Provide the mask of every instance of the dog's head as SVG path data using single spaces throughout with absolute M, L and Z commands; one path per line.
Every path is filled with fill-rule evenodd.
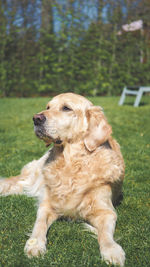
M 64 93 L 66 94 L 61 94 L 53 98 L 47 105 L 47 109 L 33 116 L 35 132 L 37 136 L 45 141 L 48 146 L 52 142 L 58 145 L 63 145 L 69 142 L 75 142 L 79 139 L 83 141 L 86 147 L 89 151 L 95 150 L 99 145 L 103 143 L 107 140 L 111 133 L 111 127 L 108 123 L 102 111 L 102 108 L 94 106 L 91 102 L 82 96 L 71 93 Z

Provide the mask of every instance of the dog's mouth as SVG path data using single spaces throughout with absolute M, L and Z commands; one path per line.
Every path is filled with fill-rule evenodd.
M 43 140 L 46 144 L 46 146 L 48 146 L 52 143 L 57 144 L 55 145 L 60 145 L 62 144 L 62 140 L 60 139 L 58 134 L 57 131 L 56 122 L 54 121 L 52 121 L 50 125 L 47 124 L 46 117 L 41 113 L 40 113 L 33 116 L 34 126 L 34 130 L 37 137 Z
M 51 137 L 47 135 L 45 130 L 43 126 L 38 126 L 34 125 L 34 130 L 37 137 L 42 140 L 46 143 L 46 146 L 49 146 L 53 141 Z
M 58 137 L 59 138 L 55 138 L 47 134 L 45 128 L 42 126 L 34 126 L 34 130 L 37 137 L 45 142 L 47 148 L 50 144 L 52 144 L 53 143 L 57 145 L 61 145 L 63 141 Z

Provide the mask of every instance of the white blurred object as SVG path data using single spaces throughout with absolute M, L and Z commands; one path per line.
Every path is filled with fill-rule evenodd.
M 125 31 L 134 31 L 139 30 L 143 28 L 143 21 L 141 20 L 137 20 L 139 21 L 135 21 L 129 24 L 122 25 L 122 29 Z
M 143 28 L 143 20 L 137 20 L 139 21 L 135 21 L 129 24 L 122 25 L 122 30 L 126 32 L 140 30 L 144 29 Z M 120 35 L 124 32 L 120 31 L 116 34 Z

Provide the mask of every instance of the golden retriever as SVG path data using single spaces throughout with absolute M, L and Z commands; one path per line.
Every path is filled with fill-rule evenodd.
M 121 246 L 116 243 L 113 238 L 117 216 L 113 205 L 120 196 L 122 184 L 124 176 L 124 161 L 118 144 L 111 136 L 112 130 L 100 106 L 95 106 L 88 100 L 82 96 L 71 93 L 65 93 L 54 97 L 47 105 L 47 109 L 33 116 L 35 133 L 39 138 L 44 140 L 47 146 L 53 143 L 53 147 L 42 157 L 38 160 L 34 160 L 25 166 L 18 176 L 0 180 L 0 195 L 19 194 L 25 194 L 38 198 L 39 202 L 36 221 L 31 235 L 25 246 L 25 252 L 29 257 L 43 254 L 46 250 L 46 238 L 47 230 L 54 221 L 61 216 L 67 216 L 75 218 L 82 218 L 90 224 L 89 228 L 93 231 L 97 233 L 102 259 L 109 263 L 124 266 L 125 254 Z

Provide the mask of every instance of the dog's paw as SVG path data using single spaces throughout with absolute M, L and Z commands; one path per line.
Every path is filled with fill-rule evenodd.
M 33 256 L 37 257 L 44 254 L 46 251 L 46 247 L 45 242 L 39 240 L 35 238 L 31 238 L 27 240 L 24 250 L 25 254 L 30 258 Z
M 125 258 L 125 253 L 122 248 L 121 246 L 114 242 L 111 246 L 107 247 L 106 246 L 102 248 L 101 249 L 101 255 L 103 260 L 108 264 L 112 264 L 120 266 L 124 266 Z

